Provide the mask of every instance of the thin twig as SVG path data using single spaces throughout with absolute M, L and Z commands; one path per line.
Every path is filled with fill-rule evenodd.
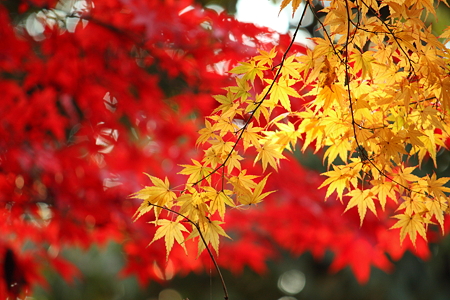
M 163 209 L 179 216 L 180 216 L 190 223 L 195 227 L 198 232 L 201 239 L 219 275 L 222 285 L 224 293 L 224 300 L 228 300 L 228 293 L 224 279 L 219 266 L 215 259 L 213 254 L 206 241 L 202 233 L 199 225 L 195 222 L 190 219 L 186 216 L 176 211 L 169 208 L 165 207 L 155 204 L 149 203 L 149 205 Z
M 282 59 L 276 74 L 272 82 L 263 97 L 259 102 L 256 102 L 256 106 L 250 114 L 248 118 L 240 130 L 240 132 L 232 148 L 222 163 L 211 172 L 192 184 L 192 188 L 193 187 L 205 180 L 222 168 L 224 168 L 226 164 L 242 138 L 243 134 L 249 125 L 254 116 L 256 112 L 261 106 L 273 88 L 274 84 L 278 81 L 288 53 L 293 45 L 298 32 L 301 26 L 301 24 L 306 13 L 306 11 L 310 4 L 307 1 L 301 17 L 295 30 L 290 43 L 283 54 Z

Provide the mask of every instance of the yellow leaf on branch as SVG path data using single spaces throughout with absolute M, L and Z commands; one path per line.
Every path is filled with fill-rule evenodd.
M 372 191 L 367 189 L 365 190 L 356 189 L 351 191 L 345 195 L 352 196 L 345 210 L 346 211 L 352 207 L 357 206 L 360 219 L 360 225 L 361 227 L 367 211 L 367 207 L 371 211 L 376 215 L 376 210 L 374 200 L 375 196 Z
M 247 193 L 242 196 L 238 198 L 238 200 L 241 204 L 246 205 L 256 204 L 260 202 L 266 197 L 276 191 L 272 191 L 263 193 L 262 192 L 266 184 L 266 182 L 270 174 L 269 174 L 257 184 L 252 193 Z
M 410 214 L 400 214 L 392 217 L 399 219 L 396 224 L 394 224 L 390 229 L 400 228 L 400 240 L 402 243 L 408 234 L 413 244 L 415 244 L 417 233 L 421 236 L 426 240 L 426 235 L 425 224 L 431 223 L 418 214 L 408 215 Z
M 354 165 L 355 169 L 348 166 L 333 166 L 333 170 L 321 174 L 329 177 L 319 186 L 319 189 L 328 185 L 328 186 L 325 198 L 328 198 L 332 193 L 336 191 L 339 199 L 342 201 L 343 194 L 344 190 L 351 190 L 357 187 L 358 179 L 357 173 L 359 173 L 358 164 Z
M 292 2 L 293 14 L 295 13 L 299 6 L 301 2 L 301 0 L 283 0 L 280 7 L 280 12 L 289 4 Z
M 170 208 L 174 199 L 176 199 L 176 194 L 170 190 L 169 183 L 167 178 L 163 181 L 156 177 L 146 174 L 150 179 L 155 186 L 146 187 L 132 195 L 131 197 L 139 199 L 144 200 L 141 205 L 137 210 L 133 218 L 136 220 L 146 213 L 150 212 L 154 208 L 155 216 L 157 219 L 162 209 L 162 207 L 166 207 Z M 153 206 L 158 205 L 159 207 Z
M 184 243 L 184 237 L 182 232 L 189 232 L 184 226 L 184 225 L 176 221 L 172 221 L 164 219 L 161 219 L 156 221 L 150 222 L 155 224 L 157 226 L 161 226 L 157 230 L 153 239 L 150 243 L 151 245 L 155 241 L 163 237 L 164 237 L 166 250 L 166 258 L 167 260 L 175 241 L 182 246 L 186 253 L 186 249 Z
M 226 205 L 231 207 L 235 207 L 235 205 L 232 198 L 230 197 L 233 193 L 232 191 L 228 190 L 217 191 L 211 187 L 207 187 L 208 189 L 212 191 L 211 200 L 209 206 L 209 210 L 210 214 L 215 214 L 216 210 L 223 221 L 225 215 L 226 209 Z
M 287 79 L 284 75 L 280 80 L 272 84 L 273 80 L 265 80 L 268 84 L 263 92 L 264 93 L 268 91 L 270 95 L 269 99 L 275 106 L 279 102 L 281 103 L 282 107 L 289 111 L 291 110 L 291 105 L 290 101 L 289 96 L 300 98 L 301 97 L 296 90 L 291 87 L 297 81 L 291 79 Z M 270 92 L 269 90 L 270 87 Z
M 281 159 L 285 158 L 281 153 L 279 145 L 272 142 L 272 141 L 268 140 L 267 139 L 261 147 L 262 148 L 257 149 L 258 153 L 254 161 L 255 162 L 260 161 L 261 159 L 263 170 L 265 171 L 268 165 L 269 165 L 276 170 L 278 169 L 279 161 Z
M 268 69 L 265 67 L 261 65 L 257 65 L 255 61 L 251 60 L 250 62 L 241 62 L 239 66 L 236 67 L 229 71 L 231 73 L 240 74 L 244 74 L 243 79 L 245 80 L 249 80 L 253 83 L 257 75 L 261 80 L 263 77 L 263 71 Z
M 219 237 L 222 236 L 230 238 L 226 233 L 221 226 L 224 222 L 213 220 L 207 219 L 199 223 L 199 226 L 203 239 L 199 236 L 199 231 L 195 227 L 191 234 L 187 239 L 196 238 L 194 237 L 199 237 L 198 250 L 198 256 L 205 250 L 205 245 L 211 245 L 217 254 L 219 253 Z
M 189 175 L 189 178 L 187 179 L 187 183 L 190 184 L 196 183 L 205 177 L 208 183 L 211 180 L 209 176 L 213 170 L 212 168 L 203 166 L 201 163 L 193 159 L 192 160 L 193 165 L 179 165 L 185 168 L 177 174 Z
M 273 61 L 276 55 L 276 47 L 274 47 L 268 52 L 260 49 L 258 50 L 260 54 L 260 55 L 255 56 L 253 59 L 257 62 L 257 66 L 262 66 L 266 65 L 270 68 L 272 67 Z
M 373 63 L 375 59 L 373 58 L 374 52 L 370 51 L 361 52 L 357 49 L 356 48 L 352 51 L 356 52 L 350 56 L 351 60 L 349 61 L 354 61 L 355 63 L 354 68 L 356 73 L 357 72 L 361 71 L 362 72 L 361 76 L 361 80 L 365 80 L 368 75 L 371 80 L 373 77 L 373 72 L 372 63 Z

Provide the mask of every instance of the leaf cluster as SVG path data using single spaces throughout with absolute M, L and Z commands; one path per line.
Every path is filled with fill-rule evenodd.
M 437 151 L 444 147 L 450 128 L 450 73 L 449 51 L 444 45 L 450 37 L 450 28 L 437 38 L 422 20 L 427 14 L 436 15 L 434 5 L 428 1 L 405 1 L 333 0 L 323 11 L 327 15 L 321 23 L 324 38 L 313 38 L 316 46 L 304 55 L 297 53 L 288 56 L 286 51 L 279 62 L 276 49 L 265 51 L 232 69 L 236 84 L 226 88 L 224 94 L 215 96 L 218 106 L 205 121 L 205 127 L 200 130 L 197 144 L 205 148 L 202 161 L 193 160 L 191 165 L 182 165 L 183 169 L 180 173 L 188 176 L 185 187 L 176 196 L 166 183 L 151 177 L 154 187 L 146 187 L 133 196 L 145 200 L 137 212 L 138 217 L 153 209 L 157 219 L 160 215 L 160 206 L 176 211 L 176 218 L 168 223 L 154 223 L 160 225 L 155 240 L 165 235 L 167 252 L 171 250 L 174 240 L 183 244 L 182 231 L 190 232 L 187 238 L 204 235 L 199 245 L 200 253 L 209 243 L 217 252 L 219 236 L 228 236 L 222 228 L 227 209 L 259 203 L 273 191 L 263 192 L 268 176 L 267 169 L 272 167 L 276 171 L 285 151 L 292 151 L 301 139 L 303 152 L 309 147 L 324 151 L 324 162 L 328 168 L 322 187 L 327 187 L 326 198 L 335 195 L 342 202 L 346 201 L 346 210 L 356 207 L 362 224 L 368 210 L 377 215 L 377 209 L 386 209 L 388 203 L 397 210 L 393 218 L 399 219 L 391 228 L 400 228 L 401 242 L 408 235 L 414 244 L 418 234 L 426 239 L 427 224 L 438 223 L 443 231 L 444 215 L 448 209 L 450 188 L 446 186 L 450 178 L 438 178 L 435 174 L 417 175 L 416 171 L 428 158 L 436 162 Z M 249 159 L 262 165 L 262 173 L 250 176 L 241 162 Z M 188 231 L 181 223 L 186 218 L 195 225 Z M 380 11 L 384 6 L 389 9 L 388 19 L 382 18 Z M 295 0 L 292 5 L 295 12 L 300 2 Z M 281 4 L 281 10 L 292 1 L 286 0 Z M 257 183 L 255 178 L 266 176 Z M 313 4 L 306 2 L 305 9 Z

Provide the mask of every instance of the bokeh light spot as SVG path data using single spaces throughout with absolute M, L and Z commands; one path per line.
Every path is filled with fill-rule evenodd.
M 291 270 L 285 272 L 279 277 L 278 284 L 278 288 L 283 292 L 286 294 L 290 295 L 294 295 L 298 293 L 303 290 L 304 286 L 305 286 L 306 280 L 304 273 L 298 270 Z
M 173 289 L 165 289 L 161 291 L 159 295 L 158 300 L 182 300 L 182 298 L 179 292 Z

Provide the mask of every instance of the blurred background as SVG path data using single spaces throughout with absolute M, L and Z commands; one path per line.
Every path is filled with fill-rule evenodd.
M 222 270 L 229 293 L 229 299 L 279 299 L 288 300 L 301 299 L 336 300 L 353 299 L 397 299 L 407 300 L 431 299 L 442 300 L 449 299 L 450 291 L 450 239 L 446 238 L 442 243 L 431 245 L 432 255 L 429 260 L 424 261 L 407 252 L 401 260 L 394 263 L 394 271 L 387 273 L 373 267 L 368 283 L 362 285 L 357 282 L 351 270 L 347 268 L 331 275 L 329 269 L 333 255 L 328 252 L 323 260 L 317 261 L 308 252 L 296 258 L 286 253 L 276 261 L 269 261 L 267 273 L 258 274 L 246 268 L 241 274 L 233 274 L 226 270 Z M 110 244 L 102 250 L 94 246 L 86 253 L 77 249 L 65 250 L 64 255 L 81 268 L 84 278 L 69 285 L 55 272 L 47 271 L 46 276 L 50 285 L 47 289 L 37 288 L 32 299 L 145 299 L 174 300 L 191 299 L 223 299 L 223 292 L 221 284 L 212 265 L 209 268 L 210 272 L 189 275 L 184 277 L 177 276 L 161 282 L 152 282 L 144 288 L 139 285 L 136 278 L 118 276 L 124 264 L 124 258 L 121 254 L 121 247 L 116 244 Z

